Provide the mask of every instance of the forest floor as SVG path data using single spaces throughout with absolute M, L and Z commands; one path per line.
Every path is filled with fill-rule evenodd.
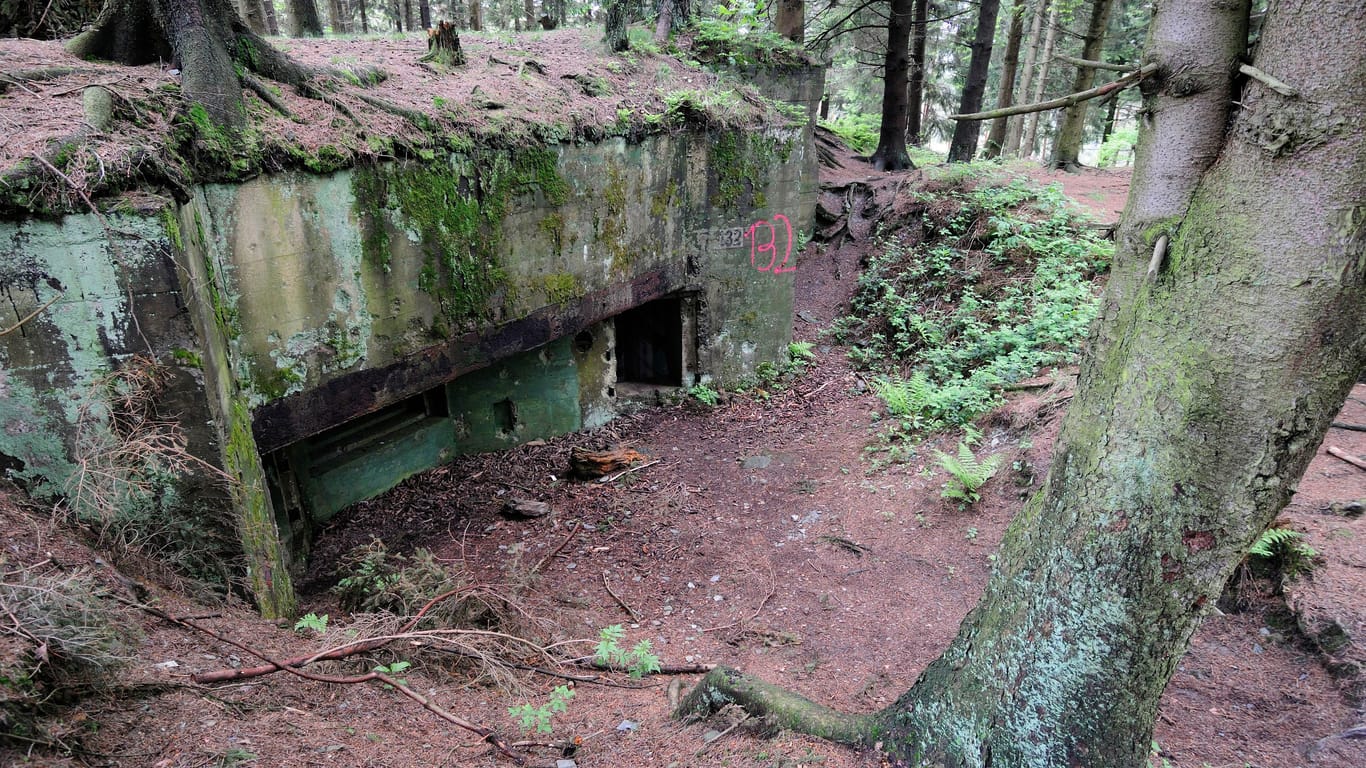
M 594 431 L 529 444 L 506 452 L 469 456 L 415 477 L 338 517 L 316 543 L 303 609 L 333 617 L 324 636 L 311 639 L 256 617 L 241 604 L 208 609 L 155 587 L 161 610 L 180 615 L 215 612 L 202 622 L 219 633 L 284 657 L 345 643 L 349 619 L 329 591 L 348 552 L 378 537 L 393 554 L 427 548 L 441 563 L 516 604 L 509 620 L 548 642 L 585 641 L 560 647 L 588 655 L 604 626 L 623 625 L 625 647 L 648 639 L 665 664 L 719 663 L 735 666 L 843 711 L 868 712 L 891 704 L 946 646 L 984 588 L 995 549 L 1009 521 L 1043 477 L 1073 379 L 1063 371 L 1052 387 L 1014 394 L 1006 406 L 982 420 L 984 450 L 1006 455 L 1005 467 L 968 510 L 945 501 L 930 449 L 950 442 L 931 439 L 911 462 L 876 468 L 864 448 L 875 442 L 873 417 L 883 406 L 823 330 L 847 308 L 867 241 L 832 250 L 809 247 L 798 266 L 794 336 L 814 343 L 816 359 L 786 386 L 729 396 L 713 408 L 691 400 L 648 408 Z M 71 757 L 0 752 L 0 764 L 195 766 L 511 766 L 470 734 L 452 728 L 397 693 L 369 685 L 335 686 L 278 674 L 211 688 L 190 684 L 188 674 L 255 662 L 239 649 L 141 615 L 143 643 L 124 678 L 163 685 L 131 698 L 89 700 L 66 719 L 88 753 Z M 1269 585 L 1253 581 L 1241 591 L 1236 610 L 1212 614 L 1196 635 L 1162 700 L 1156 727 L 1157 766 L 1366 766 L 1362 741 L 1329 738 L 1363 721 Z M 613 684 L 579 681 L 565 711 L 554 716 L 552 740 L 575 739 L 578 766 L 728 766 L 873 768 L 880 756 L 749 723 L 727 730 L 736 718 L 685 725 L 669 718 L 668 675 L 631 679 L 569 666 L 562 672 Z M 541 703 L 563 679 L 525 671 L 503 684 L 449 670 L 406 640 L 367 657 L 317 665 L 334 673 L 356 673 L 404 659 L 415 662 L 403 675 L 414 688 L 458 715 L 523 739 L 508 707 Z M 1366 519 L 1324 515 L 1331 503 L 1366 498 L 1366 472 L 1319 450 L 1286 517 L 1309 534 L 1327 573 L 1366 568 Z M 655 462 L 605 483 L 566 480 L 570 447 L 627 444 Z M 1094 171 L 1076 175 L 1037 173 L 1109 222 L 1117 219 L 1128 181 L 1124 173 Z M 36 535 L 10 541 L 10 562 L 23 563 L 46 557 L 98 569 L 89 555 L 44 524 L 11 519 L 6 527 L 33 525 Z M 507 520 L 499 510 L 512 497 L 546 502 L 553 512 L 532 520 Z M 1331 609 L 1360 617 L 1366 593 L 1341 589 L 1325 598 Z M 1326 441 L 1356 455 L 1366 454 L 1366 433 L 1333 429 Z M 1358 385 L 1339 420 L 1366 424 L 1366 385 Z M 541 748 L 530 764 L 553 767 L 565 753 Z

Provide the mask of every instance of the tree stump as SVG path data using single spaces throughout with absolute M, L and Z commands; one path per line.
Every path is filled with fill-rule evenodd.
M 454 23 L 446 21 L 439 21 L 436 26 L 428 30 L 428 52 L 420 61 L 437 63 L 444 66 L 451 67 L 463 65 L 466 61 Z
M 543 15 L 538 20 L 539 23 L 544 30 L 548 31 L 556 29 L 558 25 L 558 20 L 548 15 Z

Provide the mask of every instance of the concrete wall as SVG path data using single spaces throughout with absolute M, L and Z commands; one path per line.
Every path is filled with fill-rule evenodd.
M 233 483 L 214 483 L 210 472 L 169 484 L 161 496 L 190 510 L 217 507 L 231 512 L 200 524 L 235 540 L 257 599 L 288 612 L 288 538 L 299 552 L 311 522 L 459 452 L 493 449 L 606 422 L 617 410 L 614 315 L 657 299 L 682 296 L 683 382 L 736 382 L 762 361 L 782 359 L 790 336 L 797 233 L 810 230 L 817 188 L 810 125 L 799 123 L 762 130 L 683 131 L 627 142 L 512 150 L 478 149 L 322 176 L 286 172 L 234 185 L 200 186 L 186 205 L 149 197 L 136 209 L 108 217 L 109 230 L 93 215 L 71 215 L 59 221 L 0 222 L 0 280 L 11 325 L 38 312 L 0 340 L 0 457 L 9 473 L 38 492 L 61 493 L 80 455 L 78 417 L 92 384 L 142 354 L 161 363 L 166 379 L 160 410 L 185 430 L 190 452 L 227 471 Z M 404 437 L 367 448 L 364 462 L 346 452 L 347 431 L 381 419 Z M 813 111 L 820 92 L 818 70 L 796 87 L 793 96 Z M 105 412 L 95 418 L 106 436 L 118 437 L 118 423 Z

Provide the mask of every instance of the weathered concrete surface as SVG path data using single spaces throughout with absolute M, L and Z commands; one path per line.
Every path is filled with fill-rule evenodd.
M 160 406 L 186 430 L 191 452 L 235 478 L 214 488 L 208 469 L 197 479 L 202 509 L 231 508 L 206 525 L 236 539 L 252 590 L 271 614 L 292 610 L 287 548 L 302 551 L 311 523 L 458 452 L 491 449 L 607 422 L 617 410 L 618 359 L 614 315 L 668 297 L 682 339 L 676 383 L 735 382 L 787 353 L 799 233 L 810 231 L 817 188 L 810 124 L 796 122 L 757 130 L 692 129 L 627 141 L 517 149 L 480 149 L 323 175 L 288 173 L 196 189 L 186 205 L 159 198 L 110 219 L 109 233 L 94 215 L 0 223 L 0 278 L 14 322 L 43 310 L 0 341 L 0 453 L 11 475 L 49 493 L 60 493 L 78 457 L 75 424 L 81 395 L 106 373 L 142 353 L 173 371 Z M 818 69 L 793 92 L 811 115 L 820 92 Z M 385 424 L 382 442 L 355 441 L 346 431 L 366 434 Z

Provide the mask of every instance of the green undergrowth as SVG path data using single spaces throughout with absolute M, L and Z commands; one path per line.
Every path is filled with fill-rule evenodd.
M 1108 267 L 1114 247 L 1088 228 L 1056 186 L 1040 187 L 1023 178 L 1001 177 L 999 166 L 966 165 L 933 175 L 917 194 L 920 218 L 884 232 L 859 283 L 850 315 L 836 321 L 830 332 L 837 341 L 850 345 L 850 356 L 857 366 L 874 373 L 874 388 L 887 406 L 889 441 L 913 439 L 926 432 L 963 426 L 1001 402 L 1003 388 L 1074 359 L 1097 311 L 1096 282 Z

